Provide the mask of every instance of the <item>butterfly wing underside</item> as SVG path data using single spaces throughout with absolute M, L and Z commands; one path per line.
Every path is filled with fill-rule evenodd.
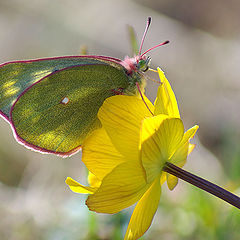
M 104 62 L 85 64 L 78 66 L 72 66 L 55 71 L 35 82 L 25 89 L 18 95 L 13 93 L 11 98 L 5 98 L 5 108 L 3 107 L 4 103 L 0 104 L 1 110 L 12 125 L 17 140 L 29 147 L 39 151 L 56 153 L 60 155 L 69 155 L 79 149 L 83 141 L 92 131 L 100 126 L 100 122 L 97 118 L 97 112 L 105 99 L 115 94 L 118 89 L 127 88 L 128 84 L 128 79 L 122 67 L 118 64 L 108 63 L 105 59 Z M 5 85 L 11 85 L 9 80 Z M 33 75 L 37 75 L 36 71 Z

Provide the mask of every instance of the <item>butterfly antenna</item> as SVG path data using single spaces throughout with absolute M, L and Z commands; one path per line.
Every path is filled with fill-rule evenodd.
M 147 101 L 145 101 L 143 96 L 138 82 L 136 82 L 136 85 L 141 97 L 143 101 L 150 113 L 154 116 L 154 115 L 148 106 L 146 102 Z
M 146 54 L 147 53 L 156 48 L 164 45 L 169 43 L 168 39 L 167 41 L 166 41 L 155 46 L 149 49 L 140 55 L 140 58 Z
M 151 17 L 148 17 L 147 22 L 144 33 L 142 38 L 141 43 L 139 50 L 139 54 L 137 55 L 140 55 L 142 50 L 143 44 L 144 41 L 149 28 L 151 23 Z

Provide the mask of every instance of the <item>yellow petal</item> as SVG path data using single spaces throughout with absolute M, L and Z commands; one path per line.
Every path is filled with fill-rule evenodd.
M 182 139 L 184 130 L 183 125 L 181 120 L 177 118 L 168 118 L 164 115 L 160 115 L 145 119 L 143 122 L 141 134 L 141 157 L 143 166 L 146 171 L 147 181 L 148 183 L 152 182 L 161 171 L 163 166 L 169 159 L 176 150 L 177 146 L 178 146 Z
M 185 165 L 187 158 L 188 152 L 188 148 L 189 144 L 187 141 L 186 143 L 177 149 L 177 150 L 172 157 L 169 162 L 170 162 L 178 166 L 179 167 L 183 167 Z M 167 173 L 167 184 L 169 189 L 172 190 L 175 188 L 178 182 L 178 178 L 172 175 Z
M 160 198 L 161 192 L 161 187 L 160 183 L 159 178 L 156 178 L 152 185 L 150 187 L 147 191 L 139 201 L 136 206 L 131 217 L 124 240 L 134 240 L 139 238 L 147 231 L 151 224 L 154 216 L 157 210 Z
M 185 165 L 187 158 L 189 150 L 189 143 L 187 142 L 185 142 L 185 144 L 180 146 L 173 155 L 169 161 L 170 162 L 178 166 L 179 167 L 183 167 Z M 167 174 L 167 184 L 169 189 L 172 190 L 175 188 L 178 182 L 178 178 L 170 174 Z
M 99 187 L 101 184 L 101 180 L 98 179 L 94 174 L 89 171 L 88 178 L 89 185 L 94 188 L 99 188 Z
M 163 185 L 163 184 L 166 180 L 167 176 L 167 173 L 166 172 L 162 172 L 160 179 L 160 184 Z
M 185 165 L 189 152 L 193 150 L 193 148 L 192 144 L 190 145 L 189 141 L 195 134 L 198 128 L 198 126 L 194 126 L 184 133 L 184 135 L 181 142 L 178 147 L 176 151 L 173 155 L 169 161 L 179 167 L 183 167 Z M 167 184 L 170 190 L 173 190 L 176 186 L 178 182 L 178 178 L 170 174 L 167 174 Z
M 90 210 L 103 213 L 116 213 L 120 211 L 125 208 L 129 207 L 140 199 L 146 190 L 148 186 L 145 180 L 145 173 L 141 165 L 133 162 L 124 162 L 116 167 L 116 168 L 104 178 L 101 185 L 97 191 L 93 195 L 89 196 L 86 202 Z
M 171 158 L 170 162 L 180 167 L 183 167 L 186 162 L 187 155 L 194 149 L 194 145 L 189 145 L 189 143 L 190 139 L 194 136 L 196 132 L 199 127 L 196 125 L 189 129 L 185 132 L 181 142 L 180 143 L 176 151 Z
M 194 125 L 193 127 L 187 130 L 184 134 L 181 144 L 185 144 L 185 142 L 187 142 L 194 137 L 195 134 L 199 127 L 198 125 Z
M 90 172 L 91 172 L 100 180 L 102 180 L 104 176 L 111 172 L 113 168 L 114 168 L 125 160 L 121 154 L 116 150 L 106 132 L 103 128 L 102 128 L 95 131 L 84 141 L 82 151 L 82 160 Z
M 112 142 L 119 152 L 130 159 L 134 160 L 138 159 L 139 145 L 139 139 L 141 122 L 144 118 L 152 115 L 142 100 L 135 96 L 128 96 L 118 95 L 106 99 L 99 111 L 98 116 L 103 126 L 106 130 Z M 154 107 L 150 101 L 145 97 L 145 100 L 149 108 L 153 112 Z
M 70 188 L 73 192 L 85 194 L 93 194 L 96 190 L 96 188 L 91 187 L 87 187 L 82 185 L 76 181 L 69 177 L 68 177 L 65 182 L 66 182 L 66 183 Z
M 168 173 L 167 174 L 167 184 L 169 189 L 172 190 L 175 188 L 178 182 L 178 178 L 177 177 L 172 175 Z
M 196 144 L 189 143 L 188 154 L 189 155 L 194 149 L 196 145 Z
M 162 82 L 158 89 L 157 97 L 154 105 L 155 107 L 154 115 L 163 114 L 168 115 L 171 117 L 180 118 L 179 110 L 178 107 L 175 95 L 166 77 L 165 76 L 163 71 L 159 68 L 158 67 L 158 71 L 161 82 Z

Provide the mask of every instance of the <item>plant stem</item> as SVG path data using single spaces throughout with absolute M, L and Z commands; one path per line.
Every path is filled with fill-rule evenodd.
M 240 199 L 239 197 L 224 189 L 204 179 L 184 170 L 171 163 L 167 162 L 162 170 L 177 177 L 201 189 L 206 191 L 211 194 L 214 195 L 219 198 L 240 209 Z

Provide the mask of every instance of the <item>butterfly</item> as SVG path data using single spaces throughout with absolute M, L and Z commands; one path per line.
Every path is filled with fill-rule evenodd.
M 90 55 L 78 56 L 67 56 L 21 61 L 14 61 L 5 63 L 0 65 L 0 114 L 11 126 L 16 140 L 27 147 L 37 151 L 65 156 L 71 155 L 79 150 L 85 138 L 90 135 L 93 131 L 101 126 L 100 122 L 97 117 L 98 111 L 105 99 L 117 94 L 137 95 L 144 86 L 144 77 L 143 73 L 149 69 L 150 58 L 145 56 L 152 48 L 142 54 L 141 53 L 143 42 L 152 19 L 149 16 L 138 54 L 134 58 L 127 57 L 123 60 L 111 57 Z M 154 47 L 161 46 L 169 42 L 167 41 Z

